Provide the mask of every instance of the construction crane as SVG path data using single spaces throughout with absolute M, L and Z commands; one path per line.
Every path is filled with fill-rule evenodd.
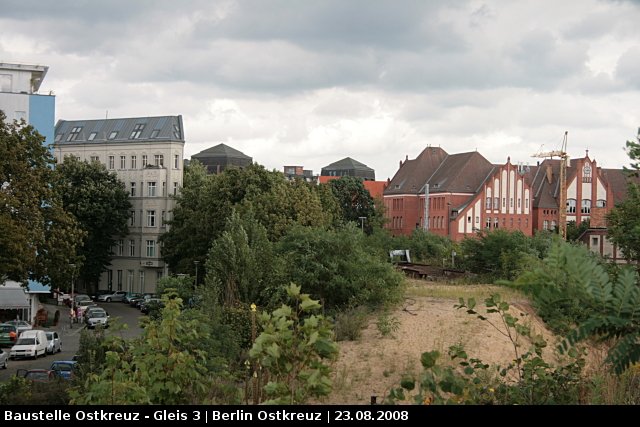
M 566 181 L 568 157 L 567 151 L 567 139 L 568 131 L 565 131 L 561 149 L 547 152 L 540 152 L 532 155 L 532 157 L 547 158 L 560 157 L 559 186 L 559 202 L 558 200 L 559 208 L 559 233 L 566 241 L 567 226 L 566 228 L 567 206 L 567 194 Z

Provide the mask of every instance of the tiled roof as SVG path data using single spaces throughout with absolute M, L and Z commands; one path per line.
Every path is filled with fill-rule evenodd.
M 237 150 L 222 143 L 204 150 L 192 156 L 192 158 L 205 158 L 218 157 L 231 158 L 246 159 L 251 160 L 252 158 Z
M 173 141 L 184 142 L 184 132 L 182 120 L 182 116 L 159 116 L 157 117 L 122 118 L 93 120 L 77 120 L 73 121 L 59 120 L 55 128 L 55 145 L 60 145 L 81 143 L 94 144 L 107 142 L 112 143 L 124 142 L 129 143 L 135 141 L 145 142 L 152 141 Z M 80 131 L 75 134 L 74 129 Z
M 430 188 L 430 192 L 472 193 L 475 193 L 494 168 L 494 166 L 478 152 L 469 152 L 465 153 L 460 153 L 447 156 L 434 174 L 429 180 Z
M 421 191 L 426 182 L 436 171 L 448 154 L 441 147 L 426 147 L 416 159 L 404 161 L 384 192 L 384 195 L 403 194 L 416 194 Z
M 618 204 L 626 199 L 628 182 L 629 178 L 625 171 L 621 169 L 600 169 L 603 173 L 604 178 L 608 181 L 611 187 L 613 193 L 614 199 L 614 204 Z

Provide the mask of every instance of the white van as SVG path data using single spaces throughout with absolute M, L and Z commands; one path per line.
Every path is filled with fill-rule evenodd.
M 17 340 L 15 345 L 10 349 L 10 358 L 14 359 L 17 358 L 24 358 L 31 357 L 35 359 L 40 355 L 46 356 L 48 342 L 45 331 L 41 330 L 29 330 L 21 333 Z

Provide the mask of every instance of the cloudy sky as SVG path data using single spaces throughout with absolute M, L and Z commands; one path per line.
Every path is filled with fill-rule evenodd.
M 450 153 L 478 150 L 491 162 L 535 163 L 532 153 L 560 148 L 564 131 L 568 131 L 568 153 L 573 157 L 582 157 L 586 151 L 604 167 L 617 168 L 629 163 L 623 143 L 635 137 L 640 121 L 640 1 L 553 0 L 519 1 L 297 0 L 86 0 L 66 1 L 0 0 L 0 62 L 48 65 L 49 69 L 40 93 L 56 93 L 56 119 L 91 119 L 182 114 L 185 128 L 185 158 L 223 141 L 271 169 L 282 170 L 283 165 L 302 165 L 318 174 L 323 166 L 349 156 L 375 169 L 377 180 L 394 176 L 400 159 L 416 157 L 427 145 L 440 146 Z

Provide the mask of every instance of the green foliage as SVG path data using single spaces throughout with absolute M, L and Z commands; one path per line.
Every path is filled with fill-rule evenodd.
M 84 380 L 83 384 L 73 391 L 73 404 L 124 404 L 145 403 L 171 405 L 180 404 L 211 403 L 209 396 L 214 382 L 207 369 L 207 352 L 198 346 L 202 343 L 203 329 L 197 320 L 186 317 L 182 310 L 182 300 L 175 294 L 164 294 L 163 298 L 164 306 L 160 320 L 156 321 L 146 321 L 143 337 L 117 351 L 110 350 L 105 352 L 105 361 L 100 372 L 89 374 Z
M 317 189 L 302 181 L 292 183 L 286 180 L 282 173 L 274 171 L 270 172 L 260 165 L 255 164 L 242 169 L 231 168 L 218 175 L 207 175 L 205 169 L 197 162 L 193 162 L 185 171 L 183 189 L 177 197 L 177 205 L 173 212 L 173 218 L 170 222 L 171 228 L 162 236 L 163 248 L 163 256 L 175 272 L 192 273 L 194 269 L 193 261 L 198 260 L 203 264 L 207 253 L 215 240 L 219 238 L 227 228 L 228 220 L 235 209 L 241 218 L 250 219 L 260 224 L 264 229 L 269 240 L 274 241 L 280 238 L 293 224 L 308 225 L 330 225 L 333 220 L 331 214 L 324 212 L 320 195 Z
M 413 262 L 419 262 L 439 265 L 443 258 L 450 258 L 452 250 L 457 249 L 453 243 L 449 238 L 430 233 L 420 229 L 415 229 L 409 240 L 407 248 L 409 249 Z M 397 247 L 396 249 L 405 249 Z
M 330 324 L 322 315 L 313 314 L 321 309 L 319 302 L 310 298 L 308 294 L 300 294 L 300 288 L 292 283 L 286 292 L 294 302 L 293 307 L 284 305 L 270 313 L 262 313 L 260 320 L 263 330 L 256 340 L 250 351 L 250 356 L 260 367 L 268 372 L 269 381 L 264 387 L 264 392 L 268 399 L 265 403 L 286 404 L 305 404 L 309 398 L 325 396 L 331 392 L 330 366 L 326 362 L 333 360 L 337 356 L 338 346 L 333 342 Z
M 287 280 L 296 283 L 303 283 L 303 290 L 319 300 L 329 309 L 340 309 L 350 306 L 364 305 L 372 307 L 377 307 L 389 301 L 396 301 L 401 295 L 402 275 L 394 270 L 391 264 L 382 259 L 376 254 L 372 254 L 365 237 L 359 228 L 352 223 L 338 230 L 328 230 L 320 228 L 302 227 L 293 227 L 277 246 L 279 255 L 288 261 Z
M 336 341 L 354 341 L 359 339 L 362 334 L 362 330 L 367 326 L 368 311 L 365 307 L 359 306 L 360 307 L 350 308 L 338 312 L 335 316 L 334 332 Z
M 580 245 L 576 246 L 568 244 L 558 240 L 552 247 L 541 265 L 524 273 L 515 281 L 515 285 L 531 296 L 533 304 L 537 312 L 551 330 L 559 334 L 566 334 L 576 325 L 588 318 L 596 303 L 586 291 L 586 284 L 592 282 L 605 283 L 610 280 L 603 267 L 586 248 Z
M 583 232 L 589 229 L 590 225 L 590 221 L 588 219 L 582 221 L 578 226 L 575 221 L 567 221 L 567 227 L 566 231 L 567 235 L 567 241 L 572 242 L 576 242 Z
M 522 324 L 518 318 L 509 313 L 509 304 L 502 300 L 499 295 L 493 295 L 485 300 L 486 312 L 482 315 L 475 310 L 476 302 L 472 298 L 466 301 L 462 299 L 456 307 L 489 323 L 512 343 L 514 350 L 514 360 L 506 366 L 491 366 L 478 359 L 469 357 L 461 344 L 449 347 L 448 355 L 451 361 L 457 362 L 457 366 L 439 364 L 440 355 L 438 351 L 425 352 L 420 359 L 424 370 L 418 378 L 405 374 L 399 386 L 390 391 L 387 401 L 391 403 L 410 399 L 419 404 L 537 404 L 578 404 L 583 383 L 581 373 L 585 361 L 575 348 L 571 349 L 569 361 L 559 366 L 552 365 L 543 358 L 543 350 L 548 343 L 540 336 L 535 336 L 528 326 Z M 531 341 L 531 347 L 525 352 L 520 351 L 520 337 L 525 337 Z M 500 322 L 493 323 L 496 317 Z
M 192 301 L 196 293 L 194 284 L 195 278 L 188 276 L 175 277 L 173 276 L 167 276 L 169 277 L 164 277 L 158 281 L 156 291 L 158 295 L 163 295 L 166 293 L 176 294 L 182 301 L 187 302 Z
M 0 231 L 0 278 L 7 278 L 22 282 L 29 278 L 35 278 L 47 284 L 63 275 L 69 262 L 74 259 L 76 247 L 80 245 L 83 235 L 72 215 L 64 210 L 60 194 L 53 190 L 52 185 L 54 181 L 53 172 L 54 158 L 44 144 L 44 138 L 34 128 L 23 121 L 19 122 L 7 123 L 5 114 L 0 110 Z
M 46 383 L 32 382 L 16 376 L 12 376 L 6 381 L 0 383 L 0 405 L 7 407 L 10 406 L 14 407 L 17 405 L 68 405 L 70 400 L 69 393 L 69 381 L 62 379 L 58 379 Z
M 225 306 L 232 306 L 241 302 L 246 303 L 256 303 L 260 305 L 266 305 L 269 299 L 270 290 L 276 283 L 280 283 L 279 275 L 281 260 L 276 257 L 272 243 L 268 240 L 265 228 L 250 216 L 245 220 L 241 218 L 237 212 L 233 211 L 227 222 L 225 230 L 219 238 L 214 241 L 209 252 L 206 267 L 208 273 L 206 279 L 207 286 L 214 288 L 219 298 L 219 303 Z
M 367 234 L 370 234 L 374 228 L 381 228 L 383 221 L 383 216 L 381 212 L 377 210 L 373 199 L 368 190 L 364 186 L 362 178 L 348 176 L 344 176 L 337 179 L 331 180 L 326 184 L 331 190 L 340 208 L 341 217 L 344 222 L 353 222 L 361 226 Z M 361 224 L 361 217 L 366 218 L 364 224 Z
M 376 326 L 382 337 L 394 337 L 396 332 L 400 329 L 400 321 L 394 316 L 388 315 L 390 314 L 386 312 L 379 315 L 376 322 Z
M 529 238 L 519 231 L 512 232 L 505 230 L 500 229 L 488 231 L 482 230 L 474 237 L 465 238 L 461 244 L 461 253 L 457 254 L 463 259 L 462 266 L 473 273 L 479 274 L 488 279 L 501 279 L 514 280 L 521 272 L 529 270 L 532 264 L 544 257 L 547 249 L 544 244 L 545 240 L 548 244 L 549 239 L 541 237 Z
M 86 284 L 97 284 L 101 274 L 110 263 L 112 256 L 112 250 L 118 237 L 124 237 L 128 232 L 128 223 L 131 206 L 124 183 L 120 181 L 115 173 L 108 171 L 104 165 L 98 162 L 82 162 L 72 156 L 65 158 L 63 163 L 57 166 L 55 171 L 56 179 L 56 190 L 61 196 L 65 209 L 73 214 L 86 234 L 82 246 L 78 248 L 78 255 L 83 261 L 79 273 L 79 278 Z

